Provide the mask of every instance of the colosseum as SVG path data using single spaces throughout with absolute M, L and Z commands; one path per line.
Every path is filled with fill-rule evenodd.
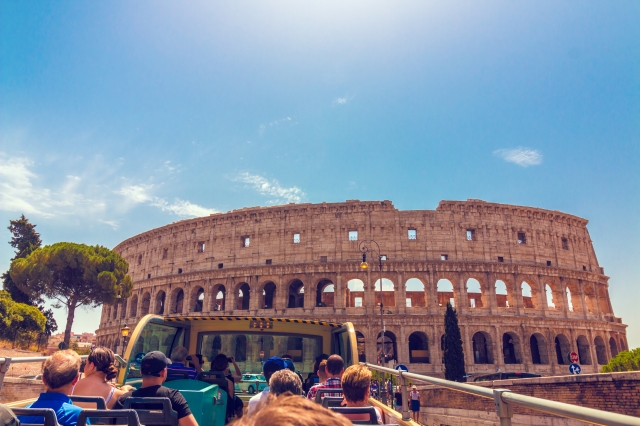
M 584 373 L 595 372 L 613 356 L 627 348 L 626 327 L 613 313 L 608 291 L 608 279 L 598 261 L 584 219 L 560 212 L 470 199 L 466 201 L 441 201 L 435 210 L 398 211 L 391 201 L 348 201 L 339 203 L 297 204 L 269 207 L 253 207 L 177 222 L 139 234 L 120 243 L 115 249 L 128 261 L 135 288 L 131 297 L 114 306 L 103 306 L 98 337 L 99 343 L 118 349 L 121 326 L 135 323 L 148 312 L 171 316 L 244 316 L 316 319 L 353 323 L 357 331 L 360 358 L 375 362 L 382 345 L 380 307 L 382 299 L 386 332 L 384 345 L 392 360 L 407 365 L 410 371 L 438 376 L 443 375 L 441 340 L 444 332 L 443 317 L 447 301 L 452 303 L 458 312 L 467 372 L 476 375 L 500 371 L 520 371 L 551 375 L 569 374 L 566 353 L 577 351 Z M 370 267 L 362 271 L 360 244 L 366 240 L 375 240 L 380 248 L 382 271 L 375 253 L 369 253 Z M 243 360 L 249 371 L 259 360 L 251 353 Z M 234 353 L 233 343 L 226 342 L 228 352 Z

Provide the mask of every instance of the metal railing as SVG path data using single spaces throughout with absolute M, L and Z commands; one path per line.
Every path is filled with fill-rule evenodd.
M 402 395 L 402 420 L 410 420 L 410 415 L 408 405 L 408 394 L 407 383 L 408 379 L 439 386 L 456 391 L 466 393 L 493 400 L 495 405 L 496 413 L 500 420 L 500 426 L 512 426 L 513 408 L 517 406 L 523 408 L 598 425 L 627 426 L 640 426 L 640 418 L 544 399 L 515 393 L 507 389 L 489 389 L 484 387 L 450 381 L 438 378 L 400 371 L 367 363 L 360 363 L 371 369 L 399 377 Z
M 38 357 L 20 357 L 16 358 L 8 357 L 0 357 L 0 390 L 2 390 L 3 383 L 5 375 L 8 371 L 11 364 L 40 362 L 43 362 L 51 357 L 48 356 L 40 356 Z M 80 358 L 85 360 L 89 355 L 81 355 Z

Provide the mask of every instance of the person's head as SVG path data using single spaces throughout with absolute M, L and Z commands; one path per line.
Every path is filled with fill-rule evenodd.
M 320 363 L 324 360 L 328 359 L 330 357 L 326 354 L 322 354 L 318 356 L 317 356 L 315 360 L 313 372 L 317 372 Z
M 186 348 L 182 347 L 177 347 L 172 350 L 170 358 L 172 362 L 182 363 L 183 365 L 186 361 L 186 358 L 188 354 L 188 352 Z
M 413 392 L 417 391 L 417 386 L 413 385 L 412 387 L 412 391 L 415 391 Z
M 292 360 L 290 359 L 283 359 L 283 360 L 285 364 L 285 368 L 291 371 L 294 371 L 295 373 L 295 366 Z
M 327 380 L 326 367 L 327 361 L 323 359 L 320 363 L 316 373 L 318 375 L 320 382 L 324 382 Z
M 284 360 L 290 359 L 288 360 L 293 360 L 292 356 L 290 354 L 286 353 L 284 354 L 283 354 L 280 358 Z
M 70 393 L 71 387 L 79 380 L 79 372 L 81 361 L 80 356 L 74 351 L 70 350 L 56 351 L 52 356 L 45 361 L 43 365 L 43 375 L 42 380 L 47 391 L 56 391 L 67 394 Z
M 167 374 L 167 366 L 173 362 L 165 356 L 161 351 L 153 351 L 146 354 L 141 361 L 140 366 L 143 384 L 143 387 L 155 384 L 161 384 L 166 380 Z
M 269 383 L 269 392 L 277 396 L 286 392 L 290 392 L 295 395 L 302 395 L 302 383 L 298 375 L 294 372 L 288 369 L 284 369 L 273 373 L 270 378 Z
M 218 354 L 213 360 L 211 363 L 211 371 L 224 371 L 229 367 L 229 363 L 228 358 L 225 354 Z
M 91 351 L 86 361 L 85 370 L 85 376 L 92 374 L 95 372 L 104 374 L 106 380 L 111 380 L 117 376 L 118 369 L 115 365 L 115 359 L 113 351 L 111 349 L 103 347 L 94 347 Z
M 370 370 L 365 366 L 357 364 L 349 367 L 345 370 L 342 379 L 342 387 L 345 400 L 349 403 L 355 403 L 363 401 L 366 403 L 369 397 L 370 386 L 372 374 Z
M 338 355 L 335 354 L 330 356 L 327 360 L 326 368 L 325 368 L 328 378 L 339 378 L 344 371 L 344 362 L 342 358 Z
M 273 374 L 278 371 L 283 370 L 286 368 L 284 361 L 280 357 L 274 356 L 265 361 L 263 367 L 263 373 L 267 382 L 269 382 Z
M 277 397 L 271 395 L 264 406 L 250 414 L 245 416 L 233 423 L 233 426 L 315 426 L 319 425 L 328 426 L 352 426 L 351 421 L 344 416 L 333 412 L 310 400 L 289 393 L 285 393 Z

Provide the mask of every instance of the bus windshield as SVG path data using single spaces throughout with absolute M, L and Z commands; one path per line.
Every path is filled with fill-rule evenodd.
M 159 351 L 169 356 L 173 348 L 185 345 L 185 332 L 184 328 L 154 323 L 148 323 L 144 328 L 134 344 L 131 354 L 131 359 L 128 364 L 127 379 L 135 379 L 141 377 L 140 370 L 140 363 L 145 354 L 151 351 Z

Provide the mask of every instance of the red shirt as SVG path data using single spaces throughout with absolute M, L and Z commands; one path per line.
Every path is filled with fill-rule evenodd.
M 316 394 L 318 389 L 338 388 L 338 389 L 342 388 L 341 383 L 341 378 L 329 378 L 326 382 L 312 386 L 309 391 L 307 395 L 307 399 L 315 400 Z M 334 397 L 342 396 L 341 391 L 336 393 L 322 393 L 323 397 L 329 396 Z

